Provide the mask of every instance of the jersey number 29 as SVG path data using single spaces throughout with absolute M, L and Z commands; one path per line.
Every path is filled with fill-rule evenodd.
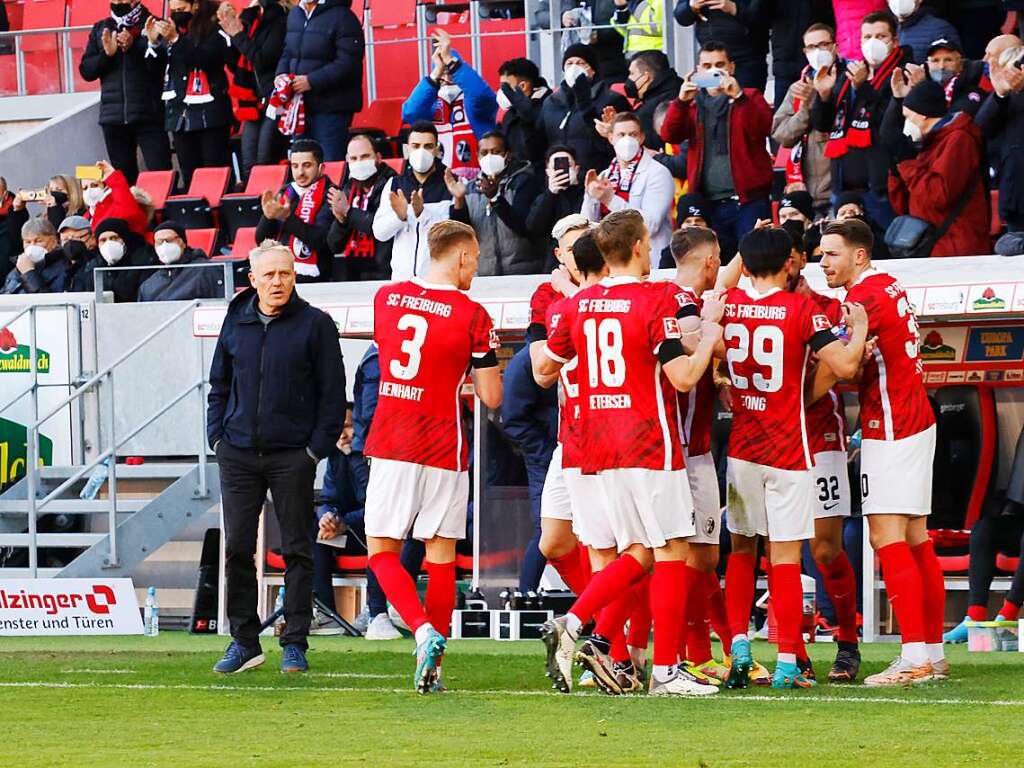
M 727 342 L 736 339 L 739 345 L 727 349 L 726 356 L 733 387 L 745 390 L 750 388 L 751 380 L 755 389 L 761 392 L 770 393 L 780 390 L 783 383 L 783 353 L 784 335 L 782 329 L 776 326 L 766 325 L 757 326 L 752 335 L 744 324 L 732 323 L 725 326 L 724 337 Z M 760 372 L 754 373 L 751 378 L 737 374 L 735 366 L 745 361 L 751 356 L 754 362 L 768 369 L 768 376 L 764 375 Z

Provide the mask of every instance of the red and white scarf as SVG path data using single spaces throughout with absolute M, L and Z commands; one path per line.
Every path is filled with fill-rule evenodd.
M 630 190 L 634 184 L 639 165 L 643 157 L 643 149 L 641 148 L 637 155 L 630 161 L 626 169 L 622 169 L 618 160 L 613 160 L 606 173 L 606 178 L 614 187 L 616 195 L 628 203 Z M 611 212 L 602 202 L 600 212 L 602 217 Z
M 367 233 L 359 231 L 353 228 L 349 239 L 342 253 L 343 258 L 375 258 L 375 242 L 373 236 Z M 351 186 L 349 203 L 350 207 L 366 211 L 368 207 L 373 189 L 372 185 L 364 185 L 353 182 Z
M 297 199 L 293 209 L 293 214 L 306 224 L 312 224 L 315 220 L 326 199 L 326 192 L 328 181 L 327 176 L 322 176 L 308 188 L 303 189 L 294 184 L 289 186 L 286 194 L 289 203 Z M 297 275 L 315 278 L 320 276 L 316 255 L 309 247 L 296 237 L 291 236 L 288 244 L 295 257 L 295 271 Z
M 200 104 L 212 102 L 214 98 L 211 92 L 208 78 L 204 70 L 196 68 L 190 73 L 187 82 L 184 103 L 189 104 Z
M 851 114 L 852 106 L 857 103 L 857 94 L 850 94 L 851 80 L 847 76 L 841 85 L 836 101 L 836 113 L 832 131 L 825 149 L 825 156 L 831 159 L 841 158 L 852 148 L 868 148 L 872 146 L 870 123 L 872 118 L 871 109 L 862 101 L 855 113 Z M 876 69 L 869 83 L 876 91 L 880 91 L 886 86 L 902 57 L 902 50 L 896 46 L 889 55 Z
M 270 97 L 266 115 L 272 119 L 276 119 L 279 132 L 285 136 L 302 135 L 305 131 L 305 111 L 302 94 L 294 92 L 293 87 L 295 76 L 290 74 L 282 74 L 275 77 L 273 92 Z

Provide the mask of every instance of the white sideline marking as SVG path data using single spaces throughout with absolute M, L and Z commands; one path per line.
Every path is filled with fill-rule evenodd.
M 383 680 L 390 679 L 405 679 L 408 675 L 398 674 L 357 673 L 341 672 L 328 672 L 322 673 L 312 672 L 307 674 L 308 677 L 338 678 L 359 679 L 379 679 Z
M 102 675 L 133 674 L 136 670 L 128 669 L 100 669 L 81 668 L 77 669 L 65 669 L 61 670 L 61 674 L 98 674 Z
M 37 681 L 0 682 L 0 688 L 70 689 L 89 688 L 127 690 L 188 690 L 218 692 L 293 692 L 415 694 L 410 688 L 323 686 L 292 686 L 199 684 L 87 683 Z M 895 697 L 787 695 L 776 696 L 719 694 L 711 697 L 702 697 L 702 701 L 797 703 L 815 703 L 842 704 L 853 703 L 940 706 L 971 706 L 1024 707 L 1024 700 L 989 700 L 950 698 L 938 699 L 907 699 Z M 570 697 L 546 691 L 498 690 L 454 690 L 441 695 L 442 697 L 463 696 L 498 696 L 549 697 L 553 700 L 570 700 Z M 603 693 L 578 693 L 576 697 L 603 698 Z M 649 698 L 643 695 L 626 697 L 637 701 Z

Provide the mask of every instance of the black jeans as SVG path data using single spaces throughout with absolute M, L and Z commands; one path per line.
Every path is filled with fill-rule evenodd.
M 247 121 L 242 124 L 241 141 L 241 160 L 243 179 L 247 180 L 253 166 L 275 164 L 285 157 L 286 151 L 286 143 L 284 138 L 277 128 L 276 121 L 265 117 L 260 120 L 254 121 Z
M 969 578 L 969 605 L 987 605 L 991 584 L 995 574 L 995 560 L 999 551 L 1013 557 L 1024 556 L 1024 515 L 983 516 L 972 527 L 969 542 L 970 559 Z M 1024 600 L 1024 557 L 1022 558 L 1011 581 L 1011 585 L 1005 600 L 1020 606 Z
M 304 448 L 261 453 L 254 450 L 236 448 L 222 440 L 217 447 L 217 457 L 220 470 L 225 544 L 226 610 L 233 639 L 246 648 L 259 647 L 260 618 L 257 613 L 258 592 L 255 561 L 259 517 L 269 488 L 281 534 L 281 551 L 286 564 L 284 614 L 287 629 L 280 639 L 281 645 L 297 644 L 305 650 L 312 612 L 313 576 L 313 487 L 316 465 Z
M 195 169 L 203 167 L 227 167 L 231 164 L 230 141 L 230 126 L 219 128 L 211 128 L 202 130 L 177 132 L 173 134 L 175 151 L 177 155 L 181 176 L 182 190 L 187 191 Z
M 150 171 L 171 170 L 171 150 L 167 132 L 161 123 L 142 123 L 123 125 L 101 125 L 109 161 L 115 168 L 123 172 L 130 184 L 135 184 L 139 171 L 137 155 L 141 149 L 146 169 Z

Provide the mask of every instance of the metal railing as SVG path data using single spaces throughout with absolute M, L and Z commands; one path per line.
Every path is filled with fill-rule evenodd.
M 96 303 L 104 303 L 104 286 L 105 274 L 110 273 L 137 271 L 149 271 L 195 269 L 222 269 L 224 273 L 224 298 L 230 300 L 235 294 L 234 269 L 244 258 L 220 260 L 200 263 L 181 264 L 108 267 L 99 267 L 94 270 L 94 286 Z
M 38 543 L 37 514 L 70 487 L 102 463 L 108 461 L 108 502 L 109 552 L 106 562 L 108 566 L 118 566 L 117 545 L 117 451 L 191 394 L 196 393 L 199 409 L 197 451 L 198 480 L 194 498 L 209 497 L 207 478 L 207 457 L 204 391 L 206 384 L 203 344 L 197 340 L 196 347 L 199 376 L 154 413 L 141 421 L 120 438 L 116 436 L 114 370 L 181 318 L 201 304 L 199 299 L 188 303 L 101 370 L 73 389 L 71 393 L 41 417 L 39 411 L 38 350 L 37 343 L 36 314 L 39 309 L 55 306 L 79 306 L 66 304 L 32 305 L 21 310 L 0 327 L 1 331 L 26 314 L 30 315 L 30 368 L 32 383 L 28 389 L 0 408 L 1 413 L 30 392 L 32 397 L 32 421 L 27 428 L 26 486 L 28 525 L 29 572 L 34 579 L 38 571 Z M 90 462 L 84 464 L 55 488 L 41 498 L 37 497 L 40 488 L 39 439 L 41 426 L 62 410 L 97 387 L 106 391 L 107 406 L 106 421 L 110 446 L 96 455 Z

